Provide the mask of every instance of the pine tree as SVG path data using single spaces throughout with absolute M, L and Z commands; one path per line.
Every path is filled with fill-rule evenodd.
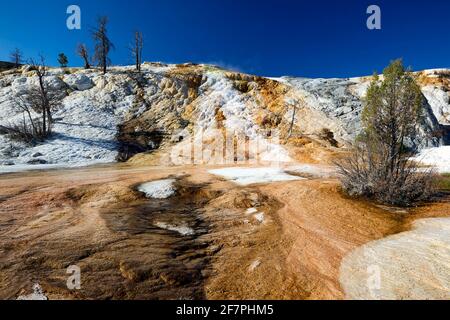
M 383 71 L 383 82 L 376 74 L 368 89 L 365 104 L 362 116 L 362 123 L 364 128 L 364 132 L 362 137 L 369 148 L 373 149 L 372 151 L 382 158 L 382 162 L 385 166 L 384 170 L 386 175 L 393 175 L 398 168 L 400 162 L 405 158 L 406 153 L 405 142 L 411 142 L 416 139 L 418 127 L 423 115 L 423 98 L 420 88 L 416 83 L 411 73 L 404 68 L 401 60 L 395 60 Z
M 420 88 L 417 84 L 412 73 L 405 69 L 401 60 L 394 60 L 383 72 L 383 76 L 374 75 L 373 79 L 368 89 L 362 116 L 363 131 L 355 143 L 352 155 L 338 164 L 342 178 L 344 189 L 351 194 L 371 197 L 381 202 L 398 205 L 407 205 L 425 198 L 430 195 L 433 176 L 430 172 L 420 171 L 415 163 L 408 160 L 417 151 L 418 129 L 423 117 L 423 98 Z
M 66 55 L 64 53 L 60 53 L 58 56 L 58 61 L 61 67 L 63 68 L 67 67 L 68 63 L 68 59 Z

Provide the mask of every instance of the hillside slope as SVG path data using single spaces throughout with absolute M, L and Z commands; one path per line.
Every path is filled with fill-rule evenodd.
M 4 171 L 17 171 L 30 165 L 61 166 L 76 166 L 127 160 L 138 154 L 158 149 L 169 155 L 174 149 L 217 141 L 217 132 L 230 132 L 251 141 L 258 140 L 258 146 L 247 149 L 244 157 L 271 160 L 291 161 L 296 159 L 296 154 L 291 147 L 312 143 L 321 147 L 337 148 L 347 145 L 359 132 L 363 96 L 371 78 L 333 79 L 322 79 L 284 78 L 272 79 L 232 72 L 208 65 L 169 65 L 145 62 L 142 75 L 135 74 L 132 67 L 115 67 L 105 76 L 96 70 L 68 69 L 50 69 L 47 81 L 52 87 L 65 93 L 62 105 L 54 115 L 55 122 L 53 136 L 47 142 L 31 146 L 12 141 L 0 135 L 0 163 Z M 431 70 L 417 73 L 426 100 L 424 121 L 421 126 L 421 134 L 426 138 L 421 147 L 438 146 L 444 144 L 443 129 L 450 124 L 449 84 L 450 70 Z M 26 66 L 19 70 L 11 70 L 0 73 L 0 124 L 7 125 L 21 121 L 23 114 L 14 106 L 14 97 L 35 83 L 36 79 Z M 174 158 L 166 158 L 166 164 L 177 164 Z

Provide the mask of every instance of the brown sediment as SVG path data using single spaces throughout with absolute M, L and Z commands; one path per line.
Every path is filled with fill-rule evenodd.
M 2 263 L 0 267 L 0 298 L 13 299 L 31 289 L 34 283 L 39 283 L 48 297 L 53 299 L 201 299 L 215 296 L 230 297 L 235 284 L 228 272 L 233 265 L 229 258 L 235 256 L 243 263 L 242 272 L 246 272 L 249 260 L 256 252 L 254 248 L 264 248 L 264 243 L 271 244 L 264 236 L 268 230 L 274 230 L 271 223 L 266 226 L 243 214 L 241 210 L 252 205 L 259 205 L 269 215 L 277 205 L 257 191 L 236 190 L 227 183 L 216 181 L 201 170 L 195 176 L 190 176 L 196 169 L 135 169 L 124 166 L 114 168 L 59 171 L 53 171 L 44 176 L 37 172 L 4 176 L 0 178 L 2 189 L 0 242 L 2 246 Z M 134 190 L 139 183 L 175 176 L 177 180 L 177 195 L 168 199 L 147 199 Z M 80 266 L 82 274 L 82 290 L 72 291 L 66 288 L 67 268 L 72 265 Z M 157 226 L 162 223 L 190 226 L 196 234 L 184 235 Z M 226 274 L 228 285 L 218 288 L 212 280 Z M 241 291 L 236 297 L 246 296 Z M 28 190 L 23 190 L 25 183 Z
M 125 177 L 120 174 L 103 177 L 106 181 L 98 184 L 86 171 L 82 182 L 68 172 L 66 177 L 45 178 L 53 186 L 32 188 L 28 192 L 9 197 L 1 203 L 1 241 L 3 250 L 0 283 L 0 298 L 15 298 L 22 289 L 31 288 L 33 282 L 39 282 L 49 298 L 104 299 L 200 299 L 204 297 L 202 271 L 207 269 L 209 258 L 207 250 L 208 243 L 197 239 L 209 229 L 198 210 L 217 193 L 204 191 L 205 186 L 179 183 L 177 199 L 148 200 L 133 187 L 147 174 L 143 170 L 136 175 Z M 82 290 L 70 291 L 65 287 L 66 267 L 76 265 L 82 269 Z M 157 220 L 188 225 L 197 231 L 195 235 L 185 236 L 156 226 Z
M 12 299 L 31 290 L 33 283 L 39 283 L 49 299 L 341 299 L 345 296 L 339 284 L 339 268 L 343 257 L 356 248 L 366 243 L 401 231 L 408 226 L 411 219 L 442 215 L 450 210 L 448 201 L 403 212 L 344 197 L 340 192 L 337 181 L 333 179 L 320 179 L 283 182 L 259 186 L 240 187 L 209 175 L 206 167 L 131 167 L 124 164 L 94 168 L 4 175 L 0 177 L 0 298 Z M 166 178 L 176 178 L 177 194 L 168 199 L 147 199 L 135 189 L 140 183 Z M 69 265 L 78 265 L 81 269 L 81 290 L 69 290 L 66 286 L 67 277 L 66 270 Z M 183 225 L 195 230 L 193 234 L 182 234 L 162 228 L 161 223 L 168 225 Z M 253 207 L 266 218 L 262 223 L 244 212 Z
M 272 193 L 287 205 L 279 213 L 281 221 L 283 221 L 284 233 L 293 237 L 293 244 L 289 252 L 286 263 L 292 273 L 297 275 L 298 279 L 306 293 L 304 298 L 313 299 L 340 299 L 344 297 L 338 281 L 339 266 L 342 258 L 353 249 L 369 240 L 382 237 L 393 230 L 399 221 L 390 213 L 366 203 L 345 198 L 339 192 L 338 185 L 334 180 L 309 181 L 295 182 L 296 186 L 288 185 L 273 187 L 268 185 L 263 189 Z

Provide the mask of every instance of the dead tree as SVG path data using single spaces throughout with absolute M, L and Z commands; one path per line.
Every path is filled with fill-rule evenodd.
M 288 133 L 288 138 L 291 138 L 293 132 L 297 109 L 302 108 L 305 104 L 303 100 L 299 100 L 301 101 L 292 101 L 292 102 L 288 104 L 287 108 L 292 107 L 292 116 Z
M 88 50 L 85 44 L 79 44 L 77 48 L 77 53 L 84 61 L 85 66 L 83 67 L 86 69 L 90 69 L 91 65 L 90 67 L 89 55 Z
M 290 138 L 292 135 L 295 119 L 296 114 L 296 110 L 297 110 L 296 106 L 292 106 L 293 110 L 291 122 L 289 130 L 288 138 Z
M 11 62 L 14 63 L 16 69 L 17 68 L 21 65 L 21 64 L 23 60 L 23 56 L 21 50 L 17 48 L 15 50 L 11 52 L 10 57 Z
M 131 51 L 134 59 L 136 67 L 136 71 L 141 72 L 142 59 L 143 45 L 144 44 L 142 32 L 136 31 L 134 35 L 134 43 L 131 47 Z
M 104 16 L 98 19 L 98 23 L 97 27 L 92 31 L 92 35 L 95 43 L 95 48 L 94 59 L 102 70 L 105 75 L 107 71 L 107 67 L 112 63 L 109 57 L 109 53 L 111 49 L 115 49 L 113 44 L 108 37 L 107 32 L 108 17 Z
M 31 84 L 23 91 L 14 96 L 12 100 L 17 111 L 22 113 L 22 119 L 18 122 L 7 125 L 0 126 L 0 134 L 4 134 L 14 139 L 29 143 L 37 141 L 43 141 L 51 134 L 53 121 L 52 113 L 60 104 L 65 92 L 51 87 L 47 79 L 48 71 L 44 58 L 41 55 L 39 63 L 32 59 L 29 63 L 37 79 L 36 83 Z
M 48 69 L 45 63 L 45 60 L 41 55 L 39 63 L 31 59 L 30 64 L 38 79 L 38 84 L 30 88 L 25 94 L 23 101 L 25 101 L 27 106 L 31 107 L 33 111 L 40 115 L 41 135 L 44 137 L 50 136 L 52 130 L 53 118 L 52 114 L 54 110 L 60 103 L 62 97 L 62 93 L 50 87 L 46 80 Z
M 41 141 L 45 139 L 46 135 L 43 131 L 42 121 L 41 116 L 37 113 L 38 109 L 37 104 L 39 97 L 39 93 L 37 88 L 31 88 L 26 91 L 28 92 L 12 97 L 13 104 L 17 111 L 22 112 L 22 119 L 14 123 L 11 123 L 7 125 L 0 125 L 0 134 L 8 135 L 11 139 L 23 142 L 30 143 L 36 141 Z

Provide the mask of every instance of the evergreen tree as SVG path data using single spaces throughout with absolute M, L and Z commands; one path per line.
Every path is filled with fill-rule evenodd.
M 68 63 L 68 59 L 66 55 L 64 53 L 60 53 L 58 56 L 58 61 L 61 67 L 63 68 L 67 67 Z
M 408 205 L 415 201 L 426 198 L 431 193 L 432 175 L 428 172 L 421 172 L 415 163 L 408 160 L 417 150 L 418 130 L 423 114 L 423 98 L 420 88 L 416 83 L 413 74 L 405 69 L 401 60 L 395 60 L 384 71 L 382 77 L 375 75 L 368 89 L 362 116 L 363 132 L 357 139 L 351 156 L 338 164 L 342 178 L 343 186 L 350 194 L 367 196 L 386 203 L 400 205 Z

